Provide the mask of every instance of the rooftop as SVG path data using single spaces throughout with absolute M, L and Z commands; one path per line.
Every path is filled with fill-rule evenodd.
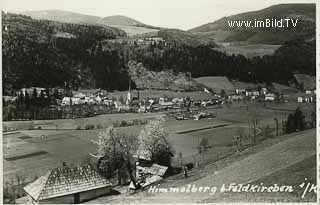
M 76 166 L 72 167 L 66 166 L 60 168 L 56 168 L 49 171 L 43 176 L 40 177 L 33 182 L 24 187 L 24 189 L 35 201 L 47 199 L 76 193 L 95 189 L 100 188 L 111 186 L 110 182 L 99 174 L 92 165 L 88 165 Z

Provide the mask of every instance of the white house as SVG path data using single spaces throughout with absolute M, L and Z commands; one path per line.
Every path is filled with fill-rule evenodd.
M 275 99 L 275 94 L 273 93 L 268 93 L 266 94 L 265 95 L 265 101 L 274 101 Z
M 65 105 L 76 105 L 81 104 L 80 102 L 80 98 L 70 97 L 64 97 L 62 100 L 61 104 L 62 106 Z
M 305 90 L 305 94 L 309 95 L 313 93 L 312 92 L 311 90 Z
M 260 93 L 264 95 L 268 94 L 267 93 L 267 88 L 261 88 L 261 89 Z
M 299 96 L 297 99 L 298 103 L 310 103 L 314 102 L 315 98 L 312 96 Z
M 259 96 L 260 95 L 259 91 L 246 91 L 245 94 L 247 96 Z
M 238 95 L 246 93 L 246 90 L 244 89 L 237 89 L 236 88 L 235 93 Z

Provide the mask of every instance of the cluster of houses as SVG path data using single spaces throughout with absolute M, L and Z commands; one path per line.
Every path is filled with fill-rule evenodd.
M 272 92 L 267 89 L 267 88 L 264 87 L 260 89 L 261 90 L 250 88 L 252 89 L 245 89 L 243 88 L 235 89 L 235 93 L 231 95 L 228 96 L 228 100 L 231 101 L 249 99 L 254 100 L 262 97 L 264 101 L 273 101 L 276 99 L 276 95 Z
M 300 103 L 315 103 L 316 101 L 316 90 L 305 90 L 305 93 L 297 97 L 297 102 Z
M 314 76 L 312 76 L 304 74 L 296 74 L 294 75 L 295 83 L 296 87 L 304 92 L 304 93 L 298 96 L 297 98 L 297 102 L 300 103 L 312 103 L 316 102 L 316 80 Z

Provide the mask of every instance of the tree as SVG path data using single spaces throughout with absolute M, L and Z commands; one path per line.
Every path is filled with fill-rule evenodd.
M 161 118 L 156 119 L 148 122 L 144 128 L 140 133 L 138 138 L 139 138 L 140 145 L 138 151 L 138 155 L 151 160 L 151 162 L 171 168 L 171 159 L 174 155 L 174 151 L 171 145 L 167 139 L 168 135 L 168 133 L 164 127 L 163 124 L 165 119 Z
M 136 181 L 133 172 L 134 172 L 133 155 L 135 154 L 138 147 L 138 143 L 137 136 L 133 135 L 127 135 L 123 133 L 120 133 L 112 127 L 109 127 L 105 132 L 99 133 L 98 137 L 98 141 L 93 141 L 97 146 L 97 153 L 99 157 L 98 164 L 98 170 L 104 174 L 107 178 L 111 178 L 115 173 L 118 173 L 118 178 L 121 178 L 120 174 L 122 169 L 126 169 L 129 176 L 131 180 L 135 187 L 137 187 Z
M 295 111 L 294 115 L 295 121 L 295 126 L 296 130 L 300 131 L 303 130 L 304 130 L 305 126 L 305 117 L 302 112 L 300 108 L 298 107 Z
M 201 138 L 201 140 L 199 146 L 203 148 L 203 150 L 205 150 L 209 144 L 208 139 L 205 137 Z
M 291 112 L 288 116 L 286 123 L 286 133 L 290 133 L 295 132 L 296 128 L 295 123 L 295 119 L 293 114 Z
M 220 96 L 223 98 L 227 97 L 226 96 L 226 93 L 224 89 L 223 88 L 220 92 Z

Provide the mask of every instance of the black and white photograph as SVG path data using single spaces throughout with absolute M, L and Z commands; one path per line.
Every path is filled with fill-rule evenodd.
M 233 203 L 317 203 L 319 199 L 317 180 L 318 176 L 317 129 L 319 122 L 317 118 L 319 51 L 319 2 L 298 0 L 89 0 L 1 0 L 2 81 L 1 130 L 2 204 L 160 204 Z

